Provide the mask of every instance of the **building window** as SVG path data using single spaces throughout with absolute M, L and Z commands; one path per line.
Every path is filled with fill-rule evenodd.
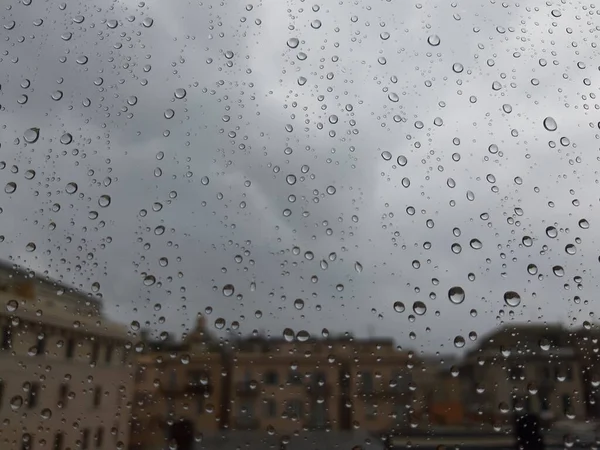
M 88 450 L 89 446 L 89 440 L 90 432 L 89 428 L 85 428 L 82 433 L 81 445 L 81 449 L 84 450 Z
M 113 350 L 113 346 L 114 345 L 110 344 L 106 346 L 105 361 L 106 364 L 110 364 L 112 359 Z
M 292 385 L 298 385 L 302 384 L 302 382 L 300 374 L 296 371 L 290 371 L 288 375 L 288 383 Z
M 571 396 L 568 394 L 563 394 L 562 398 L 563 408 L 563 414 L 566 415 L 570 413 L 571 409 Z
M 68 385 L 64 383 L 60 385 L 59 390 L 58 407 L 62 408 L 66 407 L 68 399 Z
M 97 362 L 100 349 L 100 346 L 98 342 L 93 342 L 92 346 L 91 357 L 91 361 L 93 362 Z
M 95 439 L 96 448 L 98 448 L 102 447 L 104 435 L 104 429 L 103 427 L 99 427 L 96 434 Z
M 300 419 L 303 417 L 303 407 L 304 405 L 302 400 L 298 399 L 292 399 L 287 402 L 287 408 L 288 414 L 289 414 L 293 417 Z
M 65 435 L 61 432 L 57 432 L 54 437 L 54 440 L 52 450 L 63 450 L 64 436 Z
M 521 365 L 514 365 L 516 366 L 512 366 L 509 370 L 509 376 L 511 380 L 523 380 L 525 377 L 524 371 L 524 367 Z
M 188 372 L 189 383 L 190 385 L 195 386 L 205 385 L 209 384 L 209 376 L 207 372 L 205 371 L 192 371 Z
M 373 392 L 374 387 L 373 382 L 373 374 L 370 372 L 362 372 L 361 376 L 362 384 L 362 391 L 366 393 L 370 393 Z
M 28 408 L 31 409 L 37 406 L 38 402 L 39 392 L 40 387 L 39 383 L 35 382 L 34 382 L 32 383 L 31 383 L 28 395 Z
M 278 383 L 278 376 L 277 372 L 270 370 L 271 371 L 267 371 L 264 378 L 266 386 L 267 385 L 271 385 L 271 386 L 279 384 Z
M 75 341 L 73 338 L 69 338 L 67 341 L 66 352 L 66 358 L 71 359 L 74 357 L 75 349 Z
M 122 357 L 121 362 L 122 364 L 126 364 L 128 360 L 129 356 L 129 352 L 127 349 L 123 348 L 122 353 Z
M 46 349 L 46 338 L 44 334 L 42 333 L 37 337 L 36 348 L 36 356 L 40 356 L 44 354 Z
M 375 405 L 371 403 L 367 403 L 365 406 L 365 411 L 366 419 L 368 420 L 374 420 L 377 414 L 377 409 Z
M 314 380 L 317 384 L 326 383 L 326 374 L 323 372 L 317 372 L 314 376 Z
M 32 450 L 33 448 L 33 441 L 32 436 L 28 433 L 26 433 L 22 435 L 21 444 L 21 450 Z
M 94 389 L 93 400 L 93 404 L 94 408 L 98 408 L 100 405 L 101 401 L 102 391 L 100 386 L 96 386 Z
M 12 347 L 12 328 L 10 325 L 6 325 L 2 327 L 2 341 L 1 346 L 2 350 L 10 350 Z
M 0 379 L 0 409 L 1 409 L 3 402 L 5 387 L 4 381 Z
M 271 399 L 267 399 L 265 405 L 265 412 L 267 417 L 272 418 L 276 417 L 277 409 L 276 403 L 275 400 Z

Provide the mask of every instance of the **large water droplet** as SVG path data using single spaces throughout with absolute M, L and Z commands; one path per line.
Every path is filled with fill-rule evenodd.
M 562 266 L 556 265 L 557 266 L 553 266 L 552 270 L 555 276 L 559 277 L 563 277 L 564 275 L 564 270 Z
M 8 301 L 6 305 L 6 310 L 11 313 L 16 311 L 18 308 L 18 304 L 17 300 L 13 299 L 12 299 Z
M 15 192 L 17 188 L 17 184 L 14 182 L 8 182 L 5 186 L 5 190 L 4 188 L 5 193 L 10 194 L 14 193 Z
M 355 262 L 355 267 L 354 265 L 355 270 L 357 273 L 361 273 L 363 271 L 363 267 L 359 261 Z
M 38 128 L 30 128 L 25 131 L 23 135 L 25 142 L 30 143 L 34 143 L 39 139 L 39 135 L 40 129 Z
M 459 335 L 454 338 L 454 346 L 457 348 L 463 348 L 465 345 L 465 341 L 464 337 Z
M 430 35 L 427 40 L 428 44 L 432 46 L 436 46 L 440 45 L 441 41 L 438 35 Z
M 548 237 L 552 238 L 556 238 L 558 234 L 558 233 L 557 229 L 553 226 L 550 226 L 546 228 L 546 233 Z
M 504 295 L 504 300 L 507 305 L 511 307 L 518 307 L 521 302 L 521 298 L 519 294 L 513 291 L 506 291 Z
M 288 47 L 289 47 L 293 49 L 298 47 L 299 43 L 299 39 L 295 37 L 291 37 L 293 38 L 289 38 L 287 42 Z
M 305 304 L 303 300 L 301 299 L 296 299 L 294 302 L 294 306 L 297 310 L 301 310 L 303 309 Z
M 110 205 L 111 201 L 111 197 L 108 195 L 101 195 L 98 200 L 98 203 L 100 207 L 107 207 Z
M 462 303 L 465 299 L 465 292 L 463 288 L 459 286 L 455 286 L 455 287 L 450 288 L 448 292 L 448 297 L 449 299 L 452 303 L 457 305 Z
M 65 189 L 68 194 L 72 194 L 76 193 L 78 189 L 78 185 L 77 184 L 73 182 L 69 182 L 66 186 L 66 188 Z
M 284 340 L 288 342 L 292 342 L 293 341 L 295 336 L 294 331 L 290 328 L 285 328 L 283 331 L 283 336 Z
M 394 310 L 398 313 L 401 313 L 405 311 L 405 306 L 402 302 L 398 301 L 395 301 L 393 305 Z
M 530 275 L 534 275 L 537 274 L 538 270 L 537 266 L 534 264 L 532 263 L 527 266 L 527 271 Z
M 419 315 L 423 315 L 425 314 L 427 309 L 425 303 L 424 303 L 421 301 L 415 301 L 413 305 L 413 310 L 415 314 Z
M 549 131 L 556 131 L 557 129 L 557 124 L 554 118 L 550 117 L 546 117 L 543 122 L 544 128 Z
M 156 278 L 152 275 L 148 275 L 144 278 L 143 283 L 146 286 L 151 286 L 155 284 L 156 282 Z
M 222 291 L 223 295 L 227 297 L 231 297 L 234 294 L 235 290 L 234 286 L 231 284 L 227 284 L 223 287 Z

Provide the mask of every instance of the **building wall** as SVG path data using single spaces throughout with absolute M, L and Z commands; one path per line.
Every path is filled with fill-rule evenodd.
M 136 376 L 136 391 L 132 415 L 131 447 L 147 449 L 162 448 L 165 442 L 173 437 L 170 421 L 176 422 L 187 421 L 191 436 L 201 433 L 212 434 L 221 428 L 223 417 L 222 405 L 224 377 L 223 362 L 220 354 L 201 348 L 170 352 L 150 352 L 138 357 L 138 372 Z M 172 358 L 171 353 L 177 354 L 177 358 Z
M 30 436 L 30 448 L 36 450 L 78 448 L 78 444 L 85 445 L 83 434 L 87 434 L 87 448 L 109 450 L 120 446 L 127 448 L 129 435 L 129 404 L 133 394 L 133 368 L 129 357 L 125 351 L 126 331 L 105 319 L 98 310 L 81 315 L 77 313 L 89 300 L 84 295 L 70 294 L 63 298 L 56 293 L 65 288 L 48 288 L 48 281 L 32 278 L 26 281 L 20 280 L 4 285 L 0 291 L 0 326 L 2 333 L 3 346 L 0 350 L 0 377 L 1 381 L 0 420 L 4 425 L 0 434 L 0 448 L 21 448 L 24 437 Z M 68 342 L 73 342 L 72 355 L 67 354 Z M 107 361 L 107 349 L 112 354 Z M 15 300 L 19 308 L 13 310 Z M 10 346 L 5 340 L 10 335 Z M 57 440 L 62 433 L 62 444 Z M 92 355 L 94 347 L 98 352 Z

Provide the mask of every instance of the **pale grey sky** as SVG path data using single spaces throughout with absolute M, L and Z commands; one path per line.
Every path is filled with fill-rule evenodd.
M 493 2 L 444 4 L 377 2 L 319 3 L 264 1 L 254 3 L 100 2 L 11 2 L 0 14 L 0 80 L 2 181 L 18 186 L 12 194 L 0 189 L 0 256 L 90 290 L 97 281 L 109 315 L 123 321 L 150 321 L 153 329 L 180 332 L 210 306 L 209 320 L 240 321 L 239 333 L 257 329 L 279 336 L 286 327 L 318 334 L 323 330 L 394 337 L 399 344 L 419 350 L 452 352 L 454 337 L 480 334 L 506 320 L 559 320 L 579 326 L 597 307 L 597 246 L 598 120 L 595 8 L 583 5 Z M 459 285 L 467 294 L 459 306 L 449 301 L 448 290 Z M 507 290 L 521 294 L 521 304 L 509 308 L 503 300 Z M 38 142 L 28 144 L 23 137 L 29 128 L 40 128 Z M 418 300 L 427 306 L 424 316 L 412 313 Z M 557 130 L 544 128 L 545 117 L 555 118 Z M 236 287 L 233 296 L 222 295 L 226 284 Z M 545 229 L 556 226 L 558 237 L 548 237 Z M 554 275 L 553 266 L 564 267 L 564 277 Z M 404 313 L 393 310 L 397 300 L 406 306 Z M 143 281 L 148 274 L 158 281 L 149 287 Z M 67 193 L 67 183 L 77 184 L 76 193 Z M 293 306 L 297 298 L 305 302 L 302 311 Z M 537 275 L 527 273 L 529 264 L 537 265 Z M 482 243 L 481 249 L 469 246 L 473 238 Z M 574 256 L 564 249 L 575 243 Z M 589 229 L 577 225 L 586 218 Z

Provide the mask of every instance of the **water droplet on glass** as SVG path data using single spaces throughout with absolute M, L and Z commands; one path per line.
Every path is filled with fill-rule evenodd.
M 4 188 L 5 193 L 10 194 L 14 193 L 15 192 L 17 188 L 17 184 L 14 182 L 8 182 L 5 186 L 5 190 Z
M 293 38 L 289 38 L 287 42 L 288 47 L 289 47 L 293 49 L 298 47 L 299 43 L 299 39 L 295 37 L 291 37 Z
M 399 101 L 399 97 L 398 94 L 394 93 L 395 92 L 390 92 L 388 95 L 388 99 L 393 102 L 395 103 Z
M 556 228 L 552 226 L 550 226 L 546 228 L 546 235 L 551 238 L 556 238 L 558 234 L 558 232 Z
M 144 278 L 143 283 L 146 286 L 151 286 L 155 284 L 156 282 L 156 278 L 152 275 L 148 275 Z
M 430 35 L 427 40 L 428 44 L 432 46 L 436 46 L 440 45 L 441 41 L 438 35 Z
M 575 245 L 573 244 L 567 244 L 565 247 L 565 252 L 570 255 L 575 255 L 577 250 Z
M 525 247 L 531 247 L 533 244 L 533 239 L 529 236 L 525 236 L 522 238 L 522 242 Z
M 563 277 L 564 275 L 564 270 L 562 266 L 556 265 L 557 266 L 553 266 L 552 270 L 555 276 L 559 277 Z
M 24 132 L 23 137 L 26 143 L 30 143 L 31 144 L 36 142 L 39 138 L 39 133 L 40 129 L 38 128 L 32 128 L 28 129 Z
M 463 337 L 459 335 L 454 338 L 454 346 L 457 348 L 462 348 L 464 347 L 466 342 L 465 341 L 464 337 Z
M 186 90 L 183 88 L 177 88 L 174 93 L 175 98 L 180 99 L 181 99 L 185 98 L 186 94 Z
M 78 185 L 77 184 L 73 182 L 69 182 L 66 186 L 66 188 L 65 189 L 68 194 L 72 194 L 76 193 L 78 189 Z
M 452 69 L 455 73 L 459 73 L 463 72 L 464 68 L 462 64 L 460 63 L 454 63 L 452 67 Z
M 66 145 L 70 144 L 72 142 L 73 138 L 71 134 L 69 133 L 65 133 L 61 136 L 60 140 L 61 144 Z
M 589 222 L 585 219 L 581 219 L 578 223 L 579 227 L 583 229 L 588 229 L 589 227 Z
M 22 396 L 18 395 L 14 396 L 10 399 L 10 406 L 13 411 L 18 411 L 16 410 L 20 409 L 23 404 L 23 400 Z
M 142 21 L 142 25 L 147 28 L 151 27 L 153 24 L 153 19 L 149 17 L 147 17 Z
M 354 266 L 355 270 L 357 273 L 361 273 L 363 271 L 363 267 L 360 262 L 356 261 Z
M 6 305 L 6 310 L 11 313 L 16 311 L 18 308 L 18 304 L 17 300 L 13 299 L 12 299 L 8 301 Z
M 473 239 L 471 239 L 470 244 L 471 248 L 478 250 L 482 248 L 482 246 L 483 246 L 481 241 L 475 238 Z
M 36 250 L 36 244 L 32 242 L 29 242 L 26 246 L 25 248 L 27 252 L 32 252 Z
M 111 201 L 111 197 L 108 195 L 103 195 L 99 197 L 98 203 L 100 207 L 107 207 L 110 205 Z
M 304 301 L 301 299 L 296 299 L 294 302 L 294 307 L 298 310 L 302 310 L 304 307 Z
M 462 303 L 465 299 L 465 292 L 463 288 L 458 286 L 457 286 L 450 288 L 448 292 L 448 297 L 451 302 L 452 303 L 457 305 Z
M 294 331 L 290 328 L 285 328 L 283 331 L 283 337 L 286 342 L 291 342 L 293 341 L 295 336 Z
M 415 314 L 419 315 L 423 315 L 425 314 L 427 309 L 425 303 L 424 303 L 421 301 L 415 301 L 413 305 L 413 310 Z
M 88 57 L 84 55 L 81 55 L 76 58 L 76 63 L 80 65 L 85 65 L 88 61 Z
M 506 291 L 504 295 L 504 300 L 507 305 L 511 307 L 518 307 L 521 302 L 521 298 L 519 294 L 513 291 Z
M 401 301 L 397 301 L 393 303 L 393 308 L 397 313 L 401 313 L 405 311 L 405 307 L 404 303 L 400 302 Z
M 52 416 L 52 411 L 48 408 L 44 408 L 41 412 L 40 414 L 42 418 L 42 419 L 46 420 L 51 418 Z
M 235 290 L 234 286 L 231 284 L 227 284 L 223 287 L 222 292 L 225 297 L 230 297 L 234 294 Z
M 527 271 L 530 275 L 534 275 L 537 274 L 538 270 L 537 266 L 534 264 L 529 264 L 527 267 Z
M 543 122 L 544 128 L 549 131 L 556 131 L 557 129 L 557 124 L 555 120 L 551 117 L 546 117 Z

